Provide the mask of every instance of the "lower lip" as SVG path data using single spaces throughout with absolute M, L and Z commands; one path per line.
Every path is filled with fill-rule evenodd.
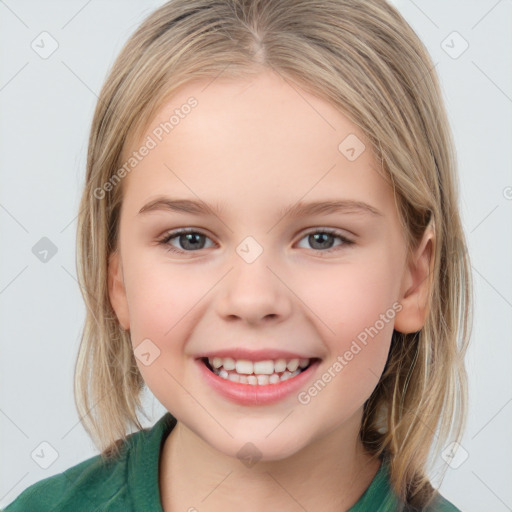
M 222 396 L 242 405 L 264 405 L 277 402 L 299 391 L 313 376 L 321 360 L 315 361 L 304 371 L 292 378 L 274 384 L 262 385 L 241 384 L 221 377 L 212 372 L 200 358 L 195 361 L 199 364 L 201 373 L 208 384 Z

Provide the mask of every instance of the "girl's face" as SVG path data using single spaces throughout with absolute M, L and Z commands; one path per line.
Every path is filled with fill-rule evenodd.
M 127 173 L 121 184 L 124 195 L 121 213 L 118 252 L 111 257 L 109 285 L 110 298 L 123 328 L 129 329 L 140 373 L 155 396 L 180 422 L 215 449 L 235 458 L 242 447 L 252 446 L 264 460 L 277 460 L 291 455 L 329 434 L 358 433 L 363 405 L 376 386 L 387 360 L 393 329 L 413 333 L 421 328 L 424 318 L 422 286 L 428 266 L 424 242 L 409 265 L 392 190 L 379 173 L 369 146 L 359 129 L 331 105 L 268 71 L 249 81 L 217 79 L 186 84 L 155 116 L 141 142 L 124 151 Z M 199 357 L 234 354 L 235 349 L 246 349 L 248 354 L 237 352 L 235 359 L 259 360 L 301 357 L 320 360 L 298 376 L 273 385 L 269 400 L 256 403 L 259 384 L 237 384 L 213 375 Z M 299 204 L 357 201 L 356 207 L 318 208 L 299 213 Z M 207 203 L 211 211 L 194 211 L 182 201 Z M 169 206 L 170 201 L 178 201 L 190 211 Z M 187 228 L 193 233 L 179 236 L 176 231 Z M 280 385 L 283 393 L 279 399 L 274 394 Z M 241 385 L 243 399 L 234 397 Z M 296 214 L 283 213 L 292 206 Z M 211 383 L 212 377 L 226 393 Z

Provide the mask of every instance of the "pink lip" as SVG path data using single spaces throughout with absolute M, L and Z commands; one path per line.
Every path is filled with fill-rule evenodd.
M 242 405 L 264 405 L 274 403 L 294 393 L 297 393 L 315 373 L 315 372 L 321 360 L 317 359 L 304 371 L 292 378 L 275 384 L 261 385 L 241 384 L 220 377 L 208 369 L 205 363 L 200 359 L 196 359 L 196 363 L 199 365 L 201 373 L 207 384 L 217 391 L 222 396 Z
M 229 357 L 235 359 L 243 359 L 253 361 L 284 359 L 288 360 L 295 359 L 312 359 L 316 356 L 302 355 L 291 352 L 276 349 L 256 350 L 250 350 L 240 347 L 220 350 L 216 351 L 210 351 L 196 355 L 197 358 L 210 357 L 218 357 L 225 358 Z

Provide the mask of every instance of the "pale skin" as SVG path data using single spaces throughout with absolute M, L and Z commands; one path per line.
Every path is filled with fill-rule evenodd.
M 159 348 L 160 354 L 149 367 L 136 360 L 143 378 L 154 395 L 178 420 L 161 453 L 159 479 L 162 506 L 165 511 L 199 511 L 322 510 L 326 512 L 347 510 L 359 500 L 381 465 L 366 453 L 358 437 L 363 405 L 375 387 L 386 363 L 393 330 L 416 333 L 424 324 L 434 235 L 429 229 L 409 260 L 392 190 L 377 167 L 369 146 L 352 162 L 337 147 L 350 133 L 365 141 L 359 129 L 329 103 L 291 85 L 270 71 L 246 81 L 221 79 L 186 84 L 156 115 L 144 137 L 194 95 L 199 104 L 124 178 L 118 249 L 109 260 L 109 295 L 122 329 L 129 330 L 134 348 L 147 338 Z M 397 302 L 402 308 L 307 406 L 299 403 L 296 394 L 272 405 L 248 406 L 236 404 L 212 391 L 202 379 L 194 359 L 199 352 L 245 345 L 250 348 L 277 348 L 309 354 L 321 358 L 317 379 L 343 355 L 360 332 L 372 325 Z M 381 215 L 352 211 L 293 218 L 279 216 L 280 210 L 296 203 L 330 199 L 357 200 L 371 205 Z M 223 204 L 222 215 L 197 215 L 160 210 L 138 214 L 143 205 L 161 196 Z M 264 252 L 250 265 L 235 250 L 248 235 L 255 239 Z M 175 229 L 195 227 L 195 250 L 178 236 L 163 245 L 156 242 Z M 261 460 L 247 468 L 236 454 L 249 441 L 263 454 Z M 321 228 L 331 228 L 355 243 L 348 245 L 334 235 L 326 237 L 327 245 L 315 245 L 307 235 L 323 232 Z M 124 157 L 140 147 L 140 143 L 125 149 Z M 185 252 L 178 254 L 165 250 L 170 245 Z

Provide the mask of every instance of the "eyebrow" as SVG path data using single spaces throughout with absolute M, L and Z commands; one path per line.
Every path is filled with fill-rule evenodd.
M 321 201 L 303 202 L 300 201 L 293 205 L 281 209 L 277 214 L 278 218 L 282 218 L 286 216 L 293 218 L 311 215 L 342 213 L 353 214 L 370 214 L 373 216 L 384 216 L 381 212 L 374 207 L 364 202 L 353 200 L 326 199 Z M 140 209 L 139 214 L 160 210 L 181 213 L 186 213 L 194 215 L 207 215 L 213 213 L 218 216 L 222 216 L 223 205 L 219 203 L 210 204 L 200 201 L 185 199 L 176 199 L 168 197 L 158 197 L 145 205 Z

